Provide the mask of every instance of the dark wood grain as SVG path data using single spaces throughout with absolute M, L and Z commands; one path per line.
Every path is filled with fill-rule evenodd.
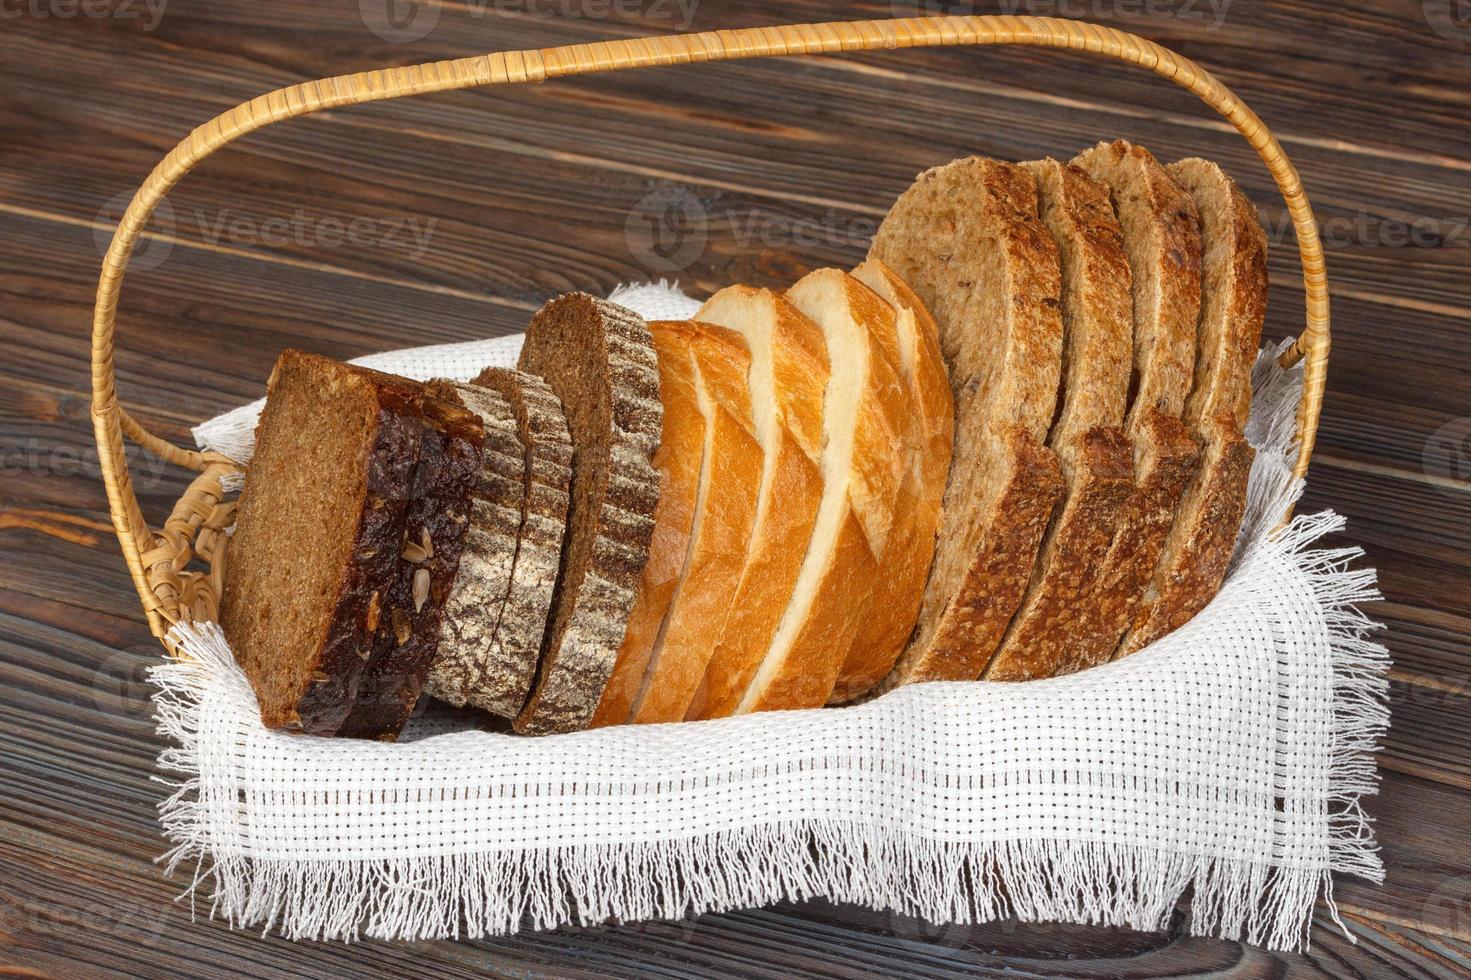
M 54 17 L 50 0 L 0 24 L 0 457 L 0 759 L 0 973 L 67 976 L 865 976 L 1463 976 L 1471 971 L 1471 642 L 1471 496 L 1427 450 L 1441 426 L 1470 417 L 1471 28 L 1447 31 L 1415 2 L 1298 0 L 1229 4 L 1223 21 L 1135 14 L 1145 5 L 1097 2 L 1099 19 L 1156 39 L 1205 64 L 1260 112 L 1294 157 L 1325 226 L 1336 317 L 1330 386 L 1305 508 L 1334 507 L 1380 571 L 1395 721 L 1381 757 L 1382 793 L 1370 802 L 1390 876 L 1384 887 L 1345 881 L 1335 891 L 1356 946 L 1320 913 L 1310 954 L 1287 957 L 1183 934 L 1183 915 L 1162 935 L 1011 923 L 938 929 L 871 910 L 808 904 L 641 926 L 577 929 L 473 943 L 298 945 L 230 930 L 171 901 L 186 884 L 158 874 L 154 734 L 143 671 L 158 658 L 114 542 L 92 448 L 87 395 L 87 337 L 100 249 L 124 195 L 191 126 L 261 91 L 309 77 L 476 53 L 660 32 L 906 13 L 915 3 L 698 2 L 690 26 L 668 2 L 631 17 L 595 16 L 606 4 L 443 1 L 436 29 L 416 44 L 391 44 L 366 29 L 353 0 L 303 4 L 170 0 L 156 26 L 117 15 Z M 696 292 L 736 281 L 780 286 L 814 265 L 855 260 L 890 199 L 919 169 L 969 151 L 1019 158 L 1069 154 L 1099 138 L 1135 138 L 1167 157 L 1201 154 L 1223 161 L 1259 206 L 1273 236 L 1271 336 L 1297 331 L 1303 295 L 1279 199 L 1251 150 L 1189 95 L 1148 75 L 1053 51 L 932 49 L 638 72 L 360 107 L 270 129 L 212 159 L 178 189 L 144 254 L 162 263 L 129 274 L 119 322 L 122 398 L 153 431 L 186 445 L 196 422 L 257 395 L 277 351 L 288 343 L 336 355 L 513 332 L 545 298 L 572 287 L 601 291 L 652 272 L 628 226 L 649 193 L 688 194 L 705 216 L 705 245 L 675 276 Z M 136 455 L 133 467 L 144 509 L 158 519 L 177 497 L 187 476 Z

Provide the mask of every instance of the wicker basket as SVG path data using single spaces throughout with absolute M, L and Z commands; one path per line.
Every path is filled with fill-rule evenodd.
M 1305 476 L 1322 404 L 1330 340 L 1327 280 L 1318 231 L 1298 176 L 1277 141 L 1250 109 L 1198 65 L 1149 41 L 1110 28 L 1058 18 L 965 16 L 831 23 L 696 33 L 483 55 L 458 60 L 342 76 L 290 86 L 249 101 L 198 127 L 153 170 L 126 209 L 103 263 L 94 315 L 92 365 L 94 426 L 110 509 L 123 552 L 153 632 L 176 654 L 166 635 L 175 622 L 216 618 L 234 502 L 227 500 L 221 479 L 240 467 L 222 455 L 182 449 L 146 431 L 117 401 L 114 362 L 115 319 L 125 266 L 156 206 L 186 173 L 221 147 L 266 125 L 325 109 L 476 86 L 534 82 L 562 76 L 680 63 L 937 45 L 1030 45 L 1092 52 L 1145 68 L 1190 90 L 1231 122 L 1257 151 L 1285 198 L 1298 238 L 1306 296 L 1306 328 L 1282 358 L 1286 366 L 1305 359 L 1303 392 L 1297 415 L 1298 452 L 1294 473 Z M 159 531 L 149 528 L 132 486 L 125 457 L 125 437 L 166 460 L 199 472 Z

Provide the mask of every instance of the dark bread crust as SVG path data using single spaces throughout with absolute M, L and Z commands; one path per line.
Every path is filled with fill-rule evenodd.
M 353 707 L 380 621 L 384 599 L 400 562 L 399 550 L 420 448 L 431 427 L 423 416 L 423 391 L 416 382 L 295 350 L 282 352 L 269 381 L 266 407 L 257 426 L 256 452 L 246 478 L 227 570 L 220 620 L 236 657 L 257 691 L 265 726 L 318 735 L 335 735 Z M 335 411 L 353 403 L 363 405 L 359 421 L 337 436 L 345 440 L 362 435 L 354 466 L 360 475 L 353 497 L 325 502 L 333 510 L 356 514 L 350 542 L 342 548 L 343 564 L 325 573 L 336 582 L 320 599 L 294 589 L 302 556 L 296 543 L 321 534 L 326 513 L 294 510 L 282 501 L 304 498 L 290 478 L 301 470 L 305 434 L 311 424 L 332 425 Z M 281 617 L 313 618 L 314 641 L 294 649 L 282 649 L 276 627 Z M 321 480 L 335 475 L 305 473 L 306 479 Z M 327 541 L 318 551 L 325 554 L 338 543 Z
M 447 401 L 454 399 L 479 417 L 485 429 L 480 475 L 472 496 L 470 518 L 457 577 L 442 616 L 439 650 L 425 685 L 429 694 L 455 706 L 480 703 L 487 686 L 520 684 L 528 691 L 535 664 L 519 669 L 519 663 L 501 661 L 493 639 L 509 591 L 525 499 L 525 455 L 512 408 L 498 392 L 470 385 L 434 384 L 435 393 Z
M 660 485 L 652 460 L 661 439 L 662 419 L 657 362 L 648 326 L 633 312 L 581 292 L 553 299 L 536 314 L 528 328 L 518 368 L 543 377 L 562 402 L 574 448 L 568 525 L 550 624 L 544 637 L 537 681 L 527 705 L 515 721 L 515 730 L 527 734 L 547 734 L 582 729 L 590 722 L 614 665 L 650 546 Z
M 421 564 L 400 558 L 398 568 L 383 601 L 380 621 L 351 712 L 338 730 L 338 736 L 393 741 L 412 714 L 438 650 L 443 608 L 454 586 L 469 522 L 471 495 L 480 477 L 484 427 L 477 416 L 459 405 L 433 397 L 425 387 L 422 402 L 430 430 L 423 441 L 410 492 L 411 499 L 404 523 L 404 538 L 397 544 L 401 555 L 406 540 L 418 540 L 426 528 L 433 547 L 433 557 Z M 422 605 L 416 600 L 414 578 L 422 568 L 430 572 L 430 589 Z
M 508 593 L 494 626 L 493 661 L 503 668 L 483 674 L 469 700 L 477 706 L 507 718 L 514 718 L 525 706 L 535 678 L 542 641 L 549 619 L 566 528 L 573 449 L 561 402 L 543 380 L 527 373 L 499 368 L 487 368 L 472 383 L 497 392 L 510 404 L 525 454 L 523 508 Z

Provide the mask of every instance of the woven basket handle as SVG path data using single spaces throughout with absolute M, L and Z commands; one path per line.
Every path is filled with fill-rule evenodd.
M 220 562 L 211 559 L 226 546 L 223 532 L 230 515 L 219 480 L 237 467 L 222 456 L 180 448 L 148 432 L 117 403 L 114 363 L 115 317 L 125 267 L 156 206 L 183 176 L 222 146 L 269 124 L 330 108 L 484 85 L 527 82 L 604 71 L 695 62 L 937 45 L 1026 45 L 1084 50 L 1143 67 L 1190 90 L 1232 123 L 1258 153 L 1276 181 L 1295 226 L 1302 261 L 1306 300 L 1306 328 L 1282 358 L 1289 365 L 1306 358 L 1303 394 L 1297 416 L 1298 453 L 1294 473 L 1304 476 L 1312 450 L 1324 390 L 1329 342 L 1329 305 L 1325 267 L 1317 228 L 1297 174 L 1277 141 L 1251 110 L 1200 66 L 1152 42 L 1114 29 L 1067 19 L 1005 16 L 955 16 L 754 28 L 624 40 L 476 56 L 457 60 L 341 76 L 298 84 L 255 98 L 198 127 L 157 165 L 129 204 L 103 261 L 93 321 L 93 416 L 103 478 L 122 549 L 156 636 L 182 618 L 210 616 L 220 592 Z M 139 508 L 125 461 L 124 435 L 166 460 L 201 472 L 159 533 L 151 532 Z M 209 575 L 184 570 L 196 552 L 214 566 Z

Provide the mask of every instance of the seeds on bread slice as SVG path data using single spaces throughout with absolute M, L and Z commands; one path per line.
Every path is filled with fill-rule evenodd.
M 529 687 L 534 660 L 527 671 L 522 663 L 499 661 L 494 644 L 496 627 L 509 591 L 525 497 L 525 456 L 512 408 L 499 393 L 471 385 L 442 384 L 435 392 L 446 400 L 453 398 L 478 416 L 485 430 L 479 478 L 472 494 L 469 522 L 458 573 L 441 617 L 439 649 L 426 680 L 426 692 L 457 707 L 470 703 L 492 710 L 487 700 L 500 706 L 499 698 L 486 698 L 486 684 Z M 411 562 L 426 563 L 433 557 L 432 543 L 426 535 L 418 541 L 405 541 L 403 557 Z
M 423 418 L 423 388 L 415 382 L 294 350 L 282 352 L 268 382 L 266 404 L 257 427 L 255 454 L 247 472 L 225 575 L 220 619 L 236 659 L 253 684 L 265 726 L 320 735 L 335 734 L 351 710 L 380 622 L 385 619 L 385 597 L 399 568 L 405 517 L 422 442 L 431 425 Z M 304 555 L 302 542 L 313 544 Z
M 1202 297 L 1194 382 L 1183 413 L 1186 427 L 1203 448 L 1201 462 L 1185 494 L 1131 629 L 1121 645 L 1120 654 L 1131 653 L 1189 621 L 1215 594 L 1223 581 L 1244 514 L 1248 478 L 1254 453 L 1243 434 L 1250 403 L 1250 374 L 1259 347 L 1267 297 L 1266 238 L 1253 207 L 1228 175 L 1212 162 L 1189 158 L 1166 167 L 1171 177 L 1193 198 L 1200 216 L 1203 245 Z
M 765 289 L 734 285 L 717 292 L 697 311 L 696 318 L 740 333 L 750 352 L 749 386 L 755 435 L 763 451 L 754 524 L 728 616 L 686 715 L 690 719 L 724 717 L 735 711 L 770 648 L 797 581 L 818 514 L 824 484 L 821 466 L 823 431 L 823 400 L 829 374 L 827 350 L 822 330 L 781 295 Z
M 687 338 L 689 323 L 649 323 L 657 358 L 663 411 L 662 439 L 653 461 L 662 479 L 648 557 L 641 574 L 637 595 L 610 679 L 604 690 L 591 724 L 595 727 L 627 723 L 641 689 L 654 649 L 687 563 L 706 444 L 707 419 L 701 410 L 694 356 Z
M 484 428 L 479 418 L 435 386 L 423 386 L 424 418 L 429 422 L 411 484 L 398 570 L 384 597 L 381 618 L 351 711 L 336 734 L 341 736 L 392 741 L 410 718 L 438 652 L 442 614 L 456 581 L 470 517 L 471 496 L 481 476 Z M 429 541 L 428 556 L 419 562 L 403 555 L 408 543 Z
M 891 528 L 906 459 L 898 448 L 907 429 L 905 391 L 874 337 L 875 331 L 894 332 L 894 311 L 866 286 L 837 269 L 824 269 L 808 274 L 785 293 L 789 302 L 823 331 L 830 369 L 824 395 L 821 467 L 824 484 L 816 519 L 791 596 L 766 654 L 734 711 L 739 712 L 821 706 L 826 702 L 866 614 L 869 596 L 880 575 L 879 560 Z
M 897 368 L 906 389 L 910 430 L 906 470 L 896 511 L 896 523 L 881 557 L 882 572 L 869 601 L 870 612 L 846 659 L 831 700 L 845 702 L 866 694 L 884 679 L 909 642 L 919 611 L 935 550 L 944 493 L 954 446 L 954 403 L 935 322 L 913 290 L 880 260 L 869 258 L 851 273 L 895 309 Z
M 740 334 L 712 324 L 690 322 L 677 331 L 676 342 L 687 345 L 693 356 L 698 408 L 705 419 L 703 451 L 687 560 L 633 707 L 631 720 L 639 724 L 682 721 L 702 680 L 722 630 L 743 568 L 757 508 L 763 453 L 754 428 L 748 379 L 751 354 Z
M 935 319 L 955 401 L 955 449 L 944 501 L 944 524 L 923 599 L 916 634 L 885 681 L 886 686 L 926 680 L 976 678 L 986 666 L 1022 598 L 1044 530 L 1062 488 L 1058 460 L 1043 443 L 1054 416 L 1061 368 L 1060 278 L 1056 246 L 1038 218 L 1036 182 L 1025 168 L 989 159 L 967 158 L 925 172 L 901 195 L 880 226 L 869 254 L 888 265 L 912 288 Z
M 1132 450 L 1122 428 L 1129 388 L 1133 325 L 1130 269 L 1108 190 L 1071 165 L 1048 159 L 1024 164 L 1037 180 L 1041 218 L 1057 244 L 1062 276 L 1063 370 L 1059 412 L 1047 439 L 1060 460 L 1065 486 L 1064 498 L 1047 530 L 1024 598 L 984 676 L 990 680 L 1019 680 L 1052 676 L 1065 667 L 1073 635 L 1098 629 L 1090 599 L 1119 521 L 1133 494 Z
M 1092 631 L 1075 630 L 1068 646 L 1068 662 L 1057 665 L 1060 671 L 1081 669 L 1110 659 L 1143 598 L 1186 486 L 1198 464 L 1199 450 L 1180 418 L 1190 386 L 1200 305 L 1200 235 L 1197 211 L 1191 197 L 1176 184 L 1148 151 L 1123 141 L 1101 143 L 1072 161 L 1108 189 L 1121 226 L 1132 277 L 1133 311 L 1133 368 L 1125 429 L 1133 444 L 1135 485 L 1132 503 L 1121 517 L 1090 604 Z
M 661 439 L 662 419 L 657 362 L 650 333 L 644 321 L 631 311 L 581 292 L 553 299 L 536 314 L 528 328 L 518 368 L 542 376 L 563 404 L 574 448 L 568 522 L 551 620 L 543 641 L 537 680 L 527 705 L 515 721 L 517 732 L 544 734 L 582 729 L 592 718 L 615 663 L 648 554 L 659 493 L 659 477 L 651 462 Z

